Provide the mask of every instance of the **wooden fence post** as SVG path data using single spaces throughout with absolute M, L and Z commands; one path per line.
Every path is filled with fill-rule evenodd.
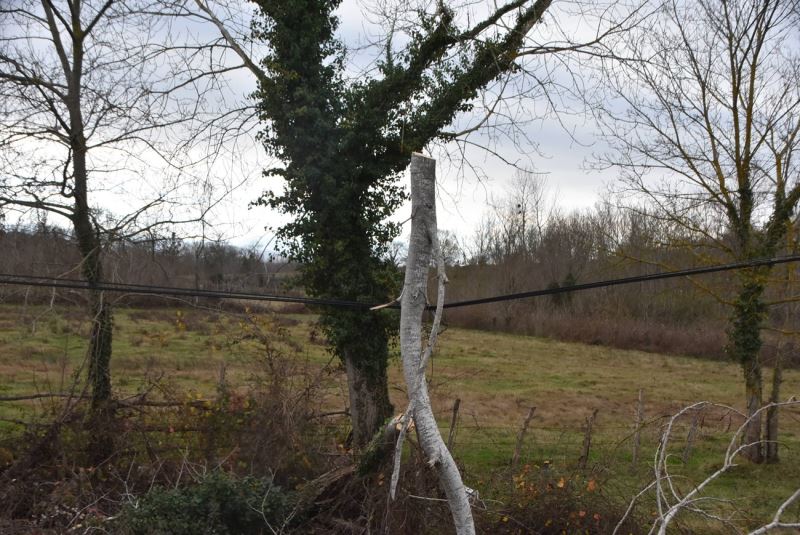
M 584 441 L 582 447 L 581 455 L 578 462 L 578 469 L 585 469 L 587 464 L 591 443 L 593 425 L 599 409 L 594 409 L 591 415 L 586 418 Z
M 511 469 L 512 475 L 516 473 L 524 440 L 529 424 L 535 413 L 536 407 L 530 407 L 526 417 L 520 430 L 517 437 L 516 445 L 512 460 Z
M 458 415 L 461 399 L 457 397 L 453 405 L 451 422 L 448 436 L 447 445 L 448 450 L 452 451 L 453 444 L 454 444 L 456 429 Z
M 631 470 L 635 471 L 638 464 L 641 439 L 640 434 L 644 417 L 643 396 L 643 390 L 639 388 L 638 397 L 635 413 L 633 443 Z

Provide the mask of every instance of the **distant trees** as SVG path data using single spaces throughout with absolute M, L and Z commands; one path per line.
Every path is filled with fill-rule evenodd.
M 603 236 L 607 229 L 600 227 L 591 213 L 560 213 L 543 177 L 527 172 L 518 172 L 505 196 L 496 197 L 491 203 L 493 207 L 486 212 L 476 230 L 470 247 L 470 264 L 490 263 L 501 268 L 501 276 L 505 282 L 503 291 L 508 293 L 530 288 L 534 281 L 523 272 L 534 271 L 549 284 L 574 283 L 591 261 L 597 258 L 600 249 L 609 248 Z
M 543 177 L 532 172 L 518 170 L 506 195 L 491 200 L 492 209 L 485 213 L 483 220 L 476 230 L 472 253 L 474 257 L 480 261 L 496 260 L 513 256 L 527 256 L 541 238 L 543 228 L 554 209 L 554 203 L 546 197 L 546 183 Z
M 686 234 L 651 217 L 647 209 L 633 210 L 617 205 L 618 198 L 609 196 L 590 209 L 572 210 L 559 209 L 546 184 L 542 183 L 540 215 L 531 209 L 525 216 L 526 237 L 509 238 L 508 229 L 522 228 L 522 215 L 515 208 L 519 203 L 519 189 L 512 185 L 505 195 L 494 197 L 472 236 L 462 242 L 467 259 L 449 270 L 448 292 L 451 299 L 458 300 L 546 288 L 568 287 L 577 284 L 654 272 L 656 264 L 662 268 L 691 266 L 695 260 L 690 251 L 669 245 Z M 723 358 L 725 307 L 688 281 L 672 279 L 571 293 L 557 294 L 549 297 L 497 303 L 446 311 L 446 321 L 453 325 L 540 335 L 574 341 L 718 359 Z M 712 287 L 722 287 L 730 283 L 731 273 L 700 277 L 699 283 Z M 776 353 L 776 336 L 770 334 L 765 353 L 771 359 Z M 770 295 L 770 299 L 779 299 L 788 292 L 781 287 L 781 295 Z M 792 318 L 789 329 L 796 329 L 800 324 Z M 784 344 L 786 354 L 791 344 Z
M 438 232 L 438 236 L 441 252 L 446 266 L 451 266 L 458 265 L 466 261 L 466 253 L 459 237 L 451 231 L 442 230 Z
M 615 148 L 602 161 L 621 170 L 627 189 L 646 201 L 651 216 L 674 231 L 673 247 L 681 245 L 703 262 L 721 259 L 740 260 L 774 256 L 781 248 L 792 216 L 800 200 L 798 156 L 800 125 L 800 59 L 796 47 L 799 24 L 797 3 L 791 0 L 735 1 L 712 0 L 690 1 L 671 0 L 644 26 L 613 44 L 615 52 L 630 58 L 628 62 L 603 65 L 604 82 L 611 91 L 601 103 L 603 131 Z M 749 421 L 743 440 L 750 445 L 745 454 L 756 463 L 763 459 L 761 408 L 762 404 L 761 330 L 766 312 L 764 297 L 770 267 L 740 270 L 734 298 L 723 297 L 731 308 L 727 352 L 742 365 Z
M 114 274 L 114 281 L 138 284 L 231 291 L 258 291 L 266 293 L 290 292 L 295 289 L 288 284 L 298 267 L 280 258 L 262 257 L 260 250 L 237 247 L 220 240 L 202 242 L 198 240 L 185 240 L 176 236 L 164 237 L 155 236 L 114 242 L 107 245 L 104 251 L 104 269 Z M 81 258 L 70 231 L 43 222 L 33 226 L 18 224 L 6 228 L 0 235 L 0 273 L 53 277 L 57 277 L 80 264 Z M 0 299 L 6 302 L 20 302 L 26 294 L 31 302 L 49 301 L 52 295 L 51 290 L 10 286 L 0 288 Z M 125 303 L 169 303 L 154 296 L 126 295 Z M 56 297 L 71 300 L 70 293 L 57 292 Z

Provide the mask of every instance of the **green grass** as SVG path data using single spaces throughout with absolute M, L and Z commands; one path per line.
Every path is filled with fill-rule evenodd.
M 663 417 L 692 402 L 707 400 L 742 407 L 743 387 L 740 368 L 731 363 L 567 343 L 538 338 L 449 328 L 443 333 L 429 373 L 434 409 L 446 435 L 453 400 L 462 399 L 454 453 L 465 469 L 467 485 L 480 488 L 508 471 L 518 428 L 531 405 L 537 408 L 523 448 L 522 463 L 539 468 L 547 462 L 557 473 L 570 473 L 578 458 L 583 437 L 581 429 L 587 415 L 599 409 L 589 464 L 607 492 L 621 499 L 634 495 L 651 477 L 650 465 Z M 132 394 L 157 377 L 172 389 L 210 397 L 216 390 L 220 367 L 224 363 L 229 384 L 244 385 L 264 352 L 263 342 L 252 338 L 253 326 L 240 314 L 198 309 L 165 308 L 148 310 L 118 309 L 115 319 L 112 377 L 118 395 Z M 0 305 L 0 396 L 65 390 L 80 373 L 85 354 L 88 323 L 80 309 L 28 307 L 23 315 L 21 307 Z M 735 514 L 738 523 L 752 527 L 767 520 L 778 504 L 800 486 L 800 410 L 782 414 L 783 463 L 757 466 L 743 464 L 714 483 L 705 494 L 733 500 L 719 508 Z M 331 362 L 310 315 L 264 313 L 256 314 L 255 321 L 275 346 L 318 369 Z M 684 491 L 718 467 L 731 432 L 725 433 L 728 421 L 719 410 L 709 413 L 687 465 L 676 459 L 673 469 Z M 644 390 L 646 418 L 651 422 L 643 431 L 641 461 L 631 468 L 631 428 L 638 389 Z M 345 375 L 333 360 L 334 371 L 326 377 L 322 404 L 333 411 L 346 407 Z M 22 419 L 47 402 L 0 403 L 0 419 Z M 394 358 L 390 372 L 390 390 L 398 412 L 406 403 L 399 360 Z M 789 370 L 784 373 L 783 398 L 800 394 L 800 370 Z M 672 452 L 680 458 L 689 424 L 681 421 L 674 435 Z M 14 424 L 0 423 L 0 429 L 12 429 Z M 789 514 L 798 515 L 797 506 Z

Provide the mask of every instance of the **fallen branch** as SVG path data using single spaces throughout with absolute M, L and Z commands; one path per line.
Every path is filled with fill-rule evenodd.
M 67 393 L 40 393 L 38 394 L 30 394 L 14 396 L 0 396 L 0 402 L 26 401 L 38 399 L 57 398 L 87 399 L 91 397 L 87 395 L 78 395 Z
M 670 472 L 668 448 L 675 424 L 678 419 L 688 414 L 695 414 L 710 407 L 719 407 L 725 409 L 730 413 L 742 414 L 729 406 L 703 401 L 687 406 L 672 416 L 665 426 L 659 445 L 656 449 L 653 465 L 655 479 L 632 499 L 628 508 L 616 527 L 613 533 L 618 531 L 632 511 L 634 503 L 648 490 L 655 488 L 657 512 L 649 533 L 666 534 L 671 524 L 681 512 L 686 511 L 722 523 L 732 529 L 728 519 L 723 518 L 703 508 L 704 503 L 724 501 L 718 498 L 703 495 L 704 490 L 713 482 L 736 465 L 736 458 L 754 444 L 742 443 L 740 438 L 750 422 L 762 412 L 774 407 L 800 406 L 800 401 L 791 400 L 786 402 L 766 404 L 753 414 L 744 418 L 743 422 L 733 433 L 724 454 L 721 466 L 708 475 L 703 481 L 691 486 L 691 490 L 683 493 L 673 481 L 674 477 Z M 772 529 L 794 529 L 800 527 L 799 523 L 783 523 L 781 517 L 788 507 L 800 498 L 800 488 L 777 509 L 772 522 L 754 531 L 749 535 L 762 535 Z

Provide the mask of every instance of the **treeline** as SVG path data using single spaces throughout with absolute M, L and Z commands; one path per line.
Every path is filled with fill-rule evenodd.
M 105 253 L 105 270 L 108 282 L 166 286 L 227 291 L 258 291 L 268 293 L 291 291 L 287 284 L 297 266 L 253 248 L 240 248 L 221 241 L 197 240 L 184 240 L 173 234 L 167 237 L 155 236 L 135 241 L 115 241 Z M 19 275 L 56 277 L 80 280 L 80 254 L 71 233 L 57 226 L 40 224 L 33 226 L 0 227 L 0 273 Z M 52 293 L 48 290 L 6 286 L 0 286 L 0 297 L 6 302 L 23 299 L 34 302 L 49 299 Z M 126 298 L 129 304 L 151 304 L 161 301 L 155 297 Z
M 640 275 L 661 270 L 678 269 L 728 261 L 700 243 L 687 243 L 678 231 L 646 211 L 623 208 L 605 200 L 589 210 L 561 212 L 547 196 L 544 183 L 529 175 L 518 178 L 513 190 L 487 211 L 471 236 L 463 237 L 442 231 L 440 239 L 448 269 L 447 301 L 454 301 Z M 444 319 L 453 326 L 510 332 L 615 347 L 720 359 L 725 358 L 726 328 L 737 280 L 736 272 L 724 272 L 696 277 L 661 280 L 448 310 Z M 291 283 L 298 266 L 251 248 L 236 247 L 221 241 L 185 240 L 173 235 L 115 243 L 106 254 L 106 271 L 111 282 L 268 293 L 302 293 Z M 70 233 L 56 226 L 42 224 L 0 228 L 0 273 L 79 279 L 80 256 Z M 792 297 L 800 292 L 795 263 L 774 268 L 768 290 L 769 309 L 763 356 L 768 361 L 781 349 L 790 361 L 798 361 L 791 353 L 800 324 Z M 2 302 L 45 302 L 51 299 L 74 300 L 76 293 L 15 286 L 0 286 Z M 144 306 L 167 304 L 171 301 L 149 296 L 126 296 L 125 304 Z M 402 269 L 401 248 L 392 248 L 394 262 Z M 796 227 L 788 244 L 798 240 Z M 784 253 L 796 252 L 788 245 Z
M 530 174 L 518 176 L 513 189 L 486 213 L 472 236 L 463 240 L 449 233 L 442 233 L 443 252 L 449 267 L 448 301 L 482 297 L 547 288 L 567 287 L 582 283 L 727 262 L 731 261 L 706 243 L 689 240 L 680 229 L 646 211 L 608 201 L 599 202 L 593 209 L 565 213 L 554 209 L 543 182 Z M 450 325 L 535 335 L 608 346 L 725 359 L 726 325 L 737 290 L 737 272 L 723 272 L 695 277 L 660 280 L 449 310 L 445 316 Z M 788 353 L 795 334 L 800 328 L 793 299 L 800 289 L 797 264 L 787 264 L 773 268 L 767 288 L 768 316 L 766 321 L 764 355 L 768 361 L 779 349 Z M 796 252 L 797 229 L 794 225 L 783 254 Z

